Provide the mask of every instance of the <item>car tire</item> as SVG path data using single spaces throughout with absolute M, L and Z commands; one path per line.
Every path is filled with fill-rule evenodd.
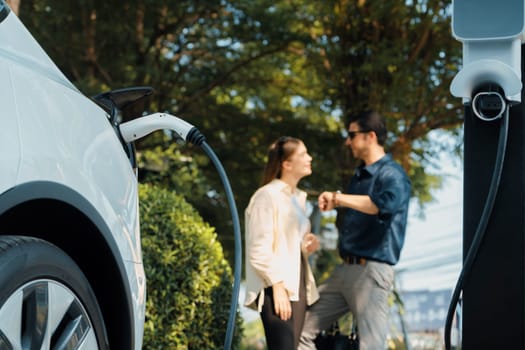
M 109 348 L 105 327 L 102 315 L 95 296 L 85 276 L 75 262 L 59 248 L 46 241 L 32 237 L 18 236 L 0 236 L 0 350 L 19 349 L 76 349 L 80 350 L 93 349 L 104 350 Z

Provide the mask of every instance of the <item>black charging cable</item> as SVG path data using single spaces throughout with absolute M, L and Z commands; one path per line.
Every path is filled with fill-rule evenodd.
M 471 245 L 465 258 L 464 263 L 456 284 L 449 307 L 446 320 L 444 333 L 445 345 L 446 350 L 451 350 L 451 331 L 454 314 L 466 279 L 471 271 L 474 262 L 477 256 L 479 248 L 483 239 L 494 204 L 500 183 L 507 143 L 508 133 L 509 105 L 507 104 L 501 120 L 496 159 L 489 190 L 482 213 L 481 217 L 479 222 Z
M 205 138 L 196 127 L 190 130 L 187 136 L 187 140 L 201 147 L 211 160 L 217 170 L 225 190 L 230 209 L 233 222 L 235 254 L 234 269 L 234 280 L 231 304 L 226 333 L 224 344 L 224 350 L 230 350 L 234 332 L 238 301 L 240 289 L 242 248 L 241 241 L 240 225 L 236 205 L 231 187 L 225 171 L 220 161 L 210 146 L 206 143 Z

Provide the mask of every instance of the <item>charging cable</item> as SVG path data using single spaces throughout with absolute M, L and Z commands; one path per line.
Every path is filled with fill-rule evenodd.
M 172 115 L 164 113 L 156 113 L 126 122 L 120 125 L 120 132 L 123 139 L 127 142 L 131 142 L 143 137 L 157 130 L 169 129 L 175 132 L 179 138 L 201 147 L 211 160 L 217 170 L 225 190 L 233 222 L 235 254 L 234 269 L 234 280 L 232 298 L 225 339 L 224 344 L 224 350 L 229 350 L 231 347 L 235 325 L 236 314 L 240 289 L 242 248 L 241 243 L 240 225 L 233 193 L 226 173 L 220 161 L 206 141 L 204 136 L 197 128 L 183 120 Z
M 497 153 L 493 172 L 489 190 L 482 213 L 481 217 L 479 222 L 472 242 L 467 254 L 455 288 L 453 294 L 449 307 L 446 320 L 444 333 L 445 345 L 446 350 L 451 350 L 451 328 L 454 314 L 459 301 L 460 295 L 463 289 L 465 279 L 468 277 L 482 241 L 487 227 L 489 218 L 491 214 L 499 187 L 506 149 L 508 134 L 509 105 L 505 103 L 504 111 L 500 126 Z M 479 118 L 483 120 L 487 119 Z

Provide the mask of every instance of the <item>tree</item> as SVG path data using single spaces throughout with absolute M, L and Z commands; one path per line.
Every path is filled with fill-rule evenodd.
M 387 2 L 375 0 L 364 1 L 332 0 L 315 6 L 315 18 L 306 18 L 305 25 L 313 40 L 305 47 L 309 59 L 299 68 L 298 75 L 306 71 L 315 70 L 320 79 L 302 79 L 315 85 L 321 84 L 321 94 L 305 97 L 310 101 L 320 98 L 317 102 L 321 109 L 339 110 L 344 117 L 368 108 L 379 110 L 387 117 L 391 133 L 389 147 L 394 156 L 409 173 L 413 183 L 414 196 L 423 203 L 431 199 L 430 190 L 439 185 L 439 177 L 424 172 L 441 146 L 430 143 L 428 136 L 431 131 L 438 129 L 447 130 L 457 137 L 463 116 L 459 100 L 452 97 L 448 91 L 452 79 L 460 63 L 461 47 L 450 35 L 450 2 L 441 0 L 415 1 L 396 0 Z M 459 137 L 456 149 L 447 151 L 458 151 L 461 141 Z M 342 163 L 340 169 L 348 169 Z M 342 178 L 349 176 L 343 172 Z
M 322 2 L 311 0 L 162 1 L 138 0 L 134 2 L 91 0 L 81 2 L 40 0 L 26 0 L 21 3 L 22 19 L 66 75 L 88 96 L 107 90 L 136 85 L 150 85 L 157 90 L 147 108 L 151 111 L 166 111 L 182 117 L 199 128 L 222 161 L 230 178 L 240 213 L 244 209 L 250 196 L 258 186 L 265 159 L 267 146 L 280 135 L 287 134 L 302 138 L 313 156 L 314 175 L 304 179 L 300 185 L 314 195 L 316 191 L 341 187 L 350 174 L 352 160 L 342 145 L 341 131 L 346 117 L 364 108 L 377 108 L 387 117 L 392 136 L 389 148 L 409 173 L 414 186 L 414 196 L 424 203 L 431 199 L 430 190 L 439 185 L 439 176 L 425 172 L 441 145 L 430 144 L 428 136 L 433 129 L 444 129 L 457 136 L 462 120 L 460 102 L 449 95 L 448 87 L 460 61 L 460 45 L 450 36 L 450 1 L 428 0 L 419 1 L 329 0 Z M 181 147 L 170 134 L 159 132 L 137 143 L 141 181 L 163 184 L 186 196 L 206 220 L 216 227 L 227 253 L 233 251 L 231 228 L 223 189 L 217 174 L 203 153 L 191 146 Z M 124 114 L 124 119 L 137 117 Z
M 6 0 L 7 3 L 13 12 L 14 12 L 17 16 L 19 12 L 20 0 Z

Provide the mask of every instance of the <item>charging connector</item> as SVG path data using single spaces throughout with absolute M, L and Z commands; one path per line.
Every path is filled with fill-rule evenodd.
M 482 91 L 475 95 L 472 101 L 472 108 L 475 115 L 479 118 L 485 121 L 492 121 L 496 119 L 501 118 L 506 108 L 507 103 L 504 98 L 499 92 L 495 91 Z
M 126 142 L 132 142 L 158 130 L 168 129 L 174 131 L 178 137 L 187 142 L 187 137 L 189 133 L 194 127 L 194 126 L 179 118 L 165 113 L 155 113 L 150 115 L 149 115 L 126 122 L 120 125 L 120 131 L 123 138 Z

